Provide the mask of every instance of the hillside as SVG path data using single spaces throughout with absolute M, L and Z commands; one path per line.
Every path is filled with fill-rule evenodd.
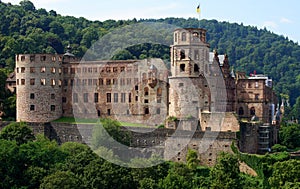
M 14 55 L 21 53 L 61 53 L 65 52 L 65 48 L 69 43 L 73 48 L 72 54 L 82 57 L 93 43 L 115 29 L 136 23 L 151 22 L 158 22 L 171 24 L 180 27 L 198 27 L 198 19 L 169 18 L 154 20 L 155 19 L 141 20 L 108 20 L 103 22 L 97 21 L 90 21 L 82 17 L 78 18 L 70 16 L 62 16 L 53 10 L 48 12 L 44 9 L 36 9 L 33 3 L 29 1 L 23 1 L 18 5 L 7 4 L 0 1 L 0 17 L 1 21 L 0 26 L 0 64 L 7 69 L 13 70 L 15 65 L 14 60 Z M 277 94 L 284 94 L 289 97 L 292 105 L 296 103 L 296 99 L 300 96 L 300 46 L 287 38 L 277 35 L 266 30 L 260 30 L 255 27 L 246 26 L 238 24 L 225 22 L 219 22 L 215 20 L 202 20 L 200 24 L 202 28 L 206 28 L 208 32 L 207 38 L 212 50 L 217 48 L 220 54 L 225 53 L 229 55 L 230 62 L 234 67 L 235 70 L 242 70 L 249 74 L 255 70 L 258 73 L 263 73 L 271 77 L 274 81 Z M 146 44 L 136 46 L 125 49 L 112 58 L 117 59 L 124 59 L 154 57 L 160 57 L 169 58 L 169 49 L 165 46 Z M 148 33 L 156 33 L 157 37 L 167 38 L 172 39 L 172 33 L 169 34 L 157 32 L 154 29 Z

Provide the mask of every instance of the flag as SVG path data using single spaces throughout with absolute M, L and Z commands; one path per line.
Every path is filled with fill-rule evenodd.
M 199 4 L 196 10 L 199 15 L 201 13 L 200 4 Z

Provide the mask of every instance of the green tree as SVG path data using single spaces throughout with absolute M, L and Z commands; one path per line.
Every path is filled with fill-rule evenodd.
M 198 158 L 198 156 L 197 151 L 192 149 L 188 149 L 186 160 L 187 161 L 187 165 L 190 169 L 194 169 L 199 165 L 200 161 Z
M 211 188 L 216 189 L 220 188 L 221 189 L 235 189 L 241 188 L 240 183 L 240 178 L 239 173 L 240 175 L 239 167 L 239 163 L 237 157 L 231 154 L 226 153 L 222 152 L 219 156 L 217 162 L 217 163 L 212 169 L 210 173 L 211 187 Z
M 281 145 L 285 146 L 288 148 L 293 149 L 297 147 L 300 147 L 300 124 L 294 124 L 290 125 L 282 125 L 282 127 L 280 129 L 279 136 Z
M 21 123 L 12 123 L 7 126 L 1 131 L 0 135 L 0 139 L 8 140 L 12 140 L 16 141 L 18 145 L 20 145 L 34 140 L 35 138 L 33 134 L 31 129 L 24 123 L 20 122 Z
M 26 11 L 35 11 L 36 10 L 34 5 L 31 1 L 27 0 L 24 0 L 20 2 L 21 7 Z
M 275 163 L 273 167 L 273 171 L 271 176 L 269 179 L 270 184 L 272 188 L 281 188 L 285 186 L 285 188 L 292 183 L 298 184 L 299 186 L 300 178 L 300 164 L 299 160 L 290 160 L 286 161 L 280 162 Z
M 58 171 L 48 176 L 43 179 L 41 184 L 39 188 L 42 189 L 52 189 L 56 188 L 65 189 L 72 189 L 76 188 L 77 189 L 84 188 L 81 179 L 79 178 L 73 173 L 69 171 Z
M 100 123 L 101 124 L 96 124 L 93 129 L 92 144 L 93 149 L 97 149 L 102 146 L 110 149 L 111 144 L 114 140 L 118 142 L 128 146 L 130 142 L 131 137 L 129 133 L 121 130 L 121 126 L 119 122 L 115 120 L 107 119 L 102 119 Z

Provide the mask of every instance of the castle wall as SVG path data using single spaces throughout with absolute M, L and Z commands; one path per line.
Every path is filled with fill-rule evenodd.
M 165 159 L 182 162 L 186 161 L 186 157 L 188 149 L 194 149 L 199 153 L 199 157 L 203 165 L 213 166 L 216 162 L 218 154 L 222 151 L 231 153 L 231 143 L 236 140 L 236 134 L 232 132 L 205 132 L 197 131 L 194 133 L 187 131 L 183 131 L 176 135 L 174 129 L 157 129 L 153 130 L 153 128 L 132 128 L 135 130 L 130 131 L 132 135 L 131 144 L 132 147 L 138 147 L 145 150 L 149 147 L 155 147 L 157 153 L 161 153 Z M 90 143 L 92 134 L 93 124 L 80 124 L 56 123 L 27 123 L 33 130 L 34 134 L 42 134 L 52 140 L 56 140 L 60 144 L 68 142 Z M 0 130 L 8 124 L 3 123 L 3 122 L 0 125 Z M 151 157 L 151 154 L 146 153 L 144 157 Z M 183 144 L 187 144 L 187 146 L 180 146 Z M 124 128 L 122 129 L 126 130 L 128 129 Z

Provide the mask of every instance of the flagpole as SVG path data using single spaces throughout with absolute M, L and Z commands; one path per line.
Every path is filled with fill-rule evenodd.
M 196 10 L 199 15 L 199 23 L 198 27 L 200 28 L 201 12 L 201 5 L 200 2 Z

